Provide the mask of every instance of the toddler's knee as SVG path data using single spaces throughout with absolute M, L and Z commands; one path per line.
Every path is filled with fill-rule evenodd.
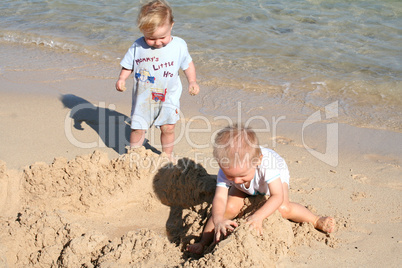
M 227 204 L 226 211 L 225 215 L 226 213 L 229 216 L 234 217 L 238 215 L 240 211 L 241 208 L 233 204 Z
M 288 218 L 288 216 L 290 212 L 290 207 L 288 205 L 284 204 L 282 204 L 278 209 L 278 210 L 281 214 L 283 218 Z
M 164 125 L 162 126 L 161 127 L 161 131 L 165 134 L 170 134 L 174 133 L 174 130 L 175 126 L 173 125 Z

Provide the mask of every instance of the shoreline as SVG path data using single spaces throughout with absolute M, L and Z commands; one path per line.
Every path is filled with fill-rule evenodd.
M 94 61 L 92 57 L 50 50 L 33 46 L 0 46 L 0 50 L 9 52 L 0 73 L 2 102 L 4 106 L 2 120 L 6 120 L 7 124 L 13 125 L 11 118 L 21 119 L 15 126 L 23 125 L 25 120 L 34 122 L 36 113 L 46 122 L 46 115 L 41 113 L 44 107 L 51 107 L 52 118 L 57 115 L 58 119 L 51 124 L 58 125 L 59 137 L 66 136 L 57 140 L 61 147 L 70 147 L 71 152 L 65 155 L 72 158 L 81 150 L 71 143 L 80 144 L 87 148 L 81 148 L 85 154 L 97 148 L 106 151 L 111 158 L 123 153 L 128 141 L 128 129 L 124 129 L 126 137 L 113 137 L 117 140 L 125 139 L 125 145 L 108 146 L 108 143 L 114 143 L 109 136 L 96 139 L 100 131 L 94 126 L 86 125 L 89 131 L 83 135 L 81 130 L 73 129 L 66 132 L 69 114 L 74 105 L 87 105 L 92 117 L 107 124 L 108 117 L 113 116 L 121 122 L 112 122 L 118 125 L 128 121 L 131 108 L 131 92 L 118 93 L 113 87 L 120 68 L 116 62 L 116 68 L 108 64 Z M 182 115 L 176 130 L 176 142 L 180 147 L 179 151 L 186 151 L 184 139 L 189 139 L 186 144 L 195 145 L 201 143 L 206 148 L 205 136 L 211 137 L 215 126 L 223 127 L 229 123 L 245 123 L 259 130 L 262 143 L 274 149 L 278 141 L 304 147 L 307 153 L 317 147 L 317 153 L 325 154 L 326 138 L 330 139 L 331 125 L 338 124 L 333 130 L 338 130 L 337 141 L 339 153 L 366 154 L 375 154 L 385 158 L 401 158 L 402 150 L 398 146 L 402 140 L 402 133 L 397 131 L 360 127 L 338 122 L 339 104 L 334 102 L 319 110 L 308 110 L 307 115 L 298 113 L 298 109 L 309 109 L 305 107 L 299 108 L 275 103 L 275 99 L 267 100 L 268 107 L 253 106 L 261 97 L 257 92 L 254 97 L 248 92 L 236 91 L 232 94 L 240 100 L 250 97 L 249 102 L 210 104 L 210 102 L 227 93 L 201 84 L 203 88 L 198 96 L 193 97 L 186 93 L 187 81 L 182 80 L 183 90 L 181 101 Z M 0 157 L 9 162 L 11 167 L 19 169 L 35 160 L 33 157 L 19 165 L 17 160 L 12 160 L 3 153 Z M 157 129 L 151 128 L 147 138 L 159 145 Z M 328 118 L 326 109 L 335 103 L 337 109 L 333 118 Z M 13 146 L 18 147 L 15 136 L 13 141 L 2 140 L 10 148 L 3 151 L 10 151 Z M 31 98 L 38 102 L 38 107 L 30 107 L 29 103 Z M 27 142 L 34 145 L 36 140 L 40 140 L 39 134 Z M 127 88 L 132 88 L 132 78 L 127 79 Z M 95 108 L 103 109 L 105 114 L 95 112 Z M 55 153 L 60 152 L 60 156 L 64 156 L 63 150 L 55 150 Z M 194 135 L 198 128 L 203 135 Z M 53 160 L 46 157 L 43 161 L 48 163 Z M 67 135 L 72 135 L 73 142 L 69 141 Z M 90 142 L 85 140 L 86 135 L 91 137 Z M 111 129 L 119 127 L 111 125 L 106 127 Z M 191 135 L 201 139 L 198 143 Z M 74 142 L 75 131 L 79 138 Z M 9 132 L 4 128 L 4 138 Z M 122 135 L 117 128 L 115 135 Z M 27 129 L 35 130 L 33 125 Z M 12 103 L 20 102 L 17 107 Z M 30 55 L 26 61 L 24 55 Z M 98 146 L 89 146 L 96 142 Z M 307 122 L 314 117 L 314 122 Z M 87 118 L 80 118 L 84 123 Z M 59 131 L 64 127 L 64 134 Z M 56 65 L 63 61 L 63 65 Z M 22 135 L 20 141 L 25 140 Z M 33 116 L 25 119 L 24 116 Z M 215 106 L 215 111 L 210 110 Z M 78 140 L 82 136 L 83 140 Z
M 399 231 L 402 226 L 401 211 L 401 198 L 402 184 L 400 180 L 402 157 L 402 134 L 398 132 L 355 127 L 335 122 L 337 117 L 320 120 L 313 116 L 309 122 L 306 117 L 291 111 L 280 105 L 275 105 L 264 118 L 268 121 L 258 120 L 259 110 L 251 110 L 245 106 L 240 110 L 243 120 L 256 116 L 251 126 L 262 131 L 258 133 L 261 144 L 266 144 L 278 152 L 287 162 L 291 175 L 291 199 L 314 208 L 319 214 L 332 215 L 336 218 L 338 231 L 329 236 L 332 246 L 326 245 L 318 234 L 312 237 L 307 228 L 301 242 L 295 243 L 283 257 L 282 264 L 295 267 L 316 266 L 326 262 L 330 267 L 340 266 L 359 267 L 384 265 L 395 268 L 401 261 L 402 236 Z M 104 168 L 105 156 L 94 155 L 99 159 L 94 168 L 89 158 L 80 156 L 92 155 L 95 150 L 105 153 L 110 160 L 115 161 L 124 154 L 125 150 L 118 142 L 125 138 L 128 130 L 124 122 L 130 113 L 131 97 L 129 91 L 119 95 L 114 89 L 114 83 L 120 67 L 99 66 L 89 58 L 71 57 L 65 54 L 21 47 L 22 51 L 9 51 L 0 76 L 0 105 L 1 109 L 0 160 L 5 161 L 0 178 L 0 192 L 9 194 L 0 199 L 1 222 L 14 219 L 24 205 L 24 195 L 34 195 L 29 206 L 50 213 L 56 208 L 46 208 L 46 204 L 33 202 L 41 196 L 34 192 L 25 193 L 22 187 L 22 174 L 30 166 L 49 171 L 55 158 L 59 159 L 58 165 L 64 166 L 62 158 L 73 163 L 79 160 L 91 170 Z M 59 208 L 63 214 L 74 218 L 88 230 L 101 231 L 106 228 L 117 236 L 149 226 L 151 230 L 163 231 L 173 208 L 160 204 L 152 190 L 151 179 L 154 173 L 139 173 L 135 186 L 147 185 L 150 190 L 140 194 L 135 187 L 123 195 L 117 195 L 114 207 L 98 208 L 97 200 L 88 203 L 92 209 L 89 220 L 85 220 L 85 211 L 64 205 Z M 214 133 L 236 117 L 236 110 L 231 110 L 226 118 L 199 113 L 200 108 L 210 97 L 211 88 L 205 88 L 199 96 L 193 97 L 183 92 L 181 102 L 184 116 L 183 123 L 176 128 L 178 141 L 173 152 L 179 157 L 192 159 L 212 176 L 216 175 L 217 169 L 212 160 L 211 137 Z M 12 242 L 0 237 L 0 264 L 6 254 L 10 263 L 15 259 Z M 153 128 L 147 134 L 152 146 L 159 148 L 159 130 Z M 80 105 L 87 110 L 70 115 L 76 105 Z M 145 159 L 155 157 L 148 149 L 141 154 Z M 132 216 L 138 213 L 147 218 L 147 223 Z M 44 183 L 50 183 L 58 178 L 44 176 Z M 335 130 L 336 126 L 338 136 L 327 135 L 327 130 Z M 332 112 L 324 110 L 318 114 L 324 117 Z M 60 199 L 70 202 L 67 195 Z M 107 222 L 92 224 L 99 219 Z M 83 187 L 82 192 L 85 197 L 87 189 Z M 18 237 L 15 243 L 26 239 Z M 86 179 L 86 174 L 82 173 L 82 180 Z M 114 216 L 115 209 L 118 217 Z

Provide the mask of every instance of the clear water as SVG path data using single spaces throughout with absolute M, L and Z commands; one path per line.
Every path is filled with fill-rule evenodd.
M 317 109 L 338 100 L 343 121 L 363 126 L 401 130 L 402 100 L 402 1 L 378 1 L 370 0 L 360 1 L 336 0 L 240 1 L 226 1 L 171 0 L 175 18 L 174 34 L 186 40 L 195 63 L 200 84 L 223 90 L 227 93 L 218 95 L 215 100 L 234 104 L 237 90 L 263 95 L 258 104 L 251 94 L 241 94 L 243 102 L 261 105 L 275 102 Z M 54 49 L 82 53 L 117 64 L 133 41 L 141 36 L 135 23 L 141 1 L 71 0 L 3 0 L 0 6 L 0 43 L 27 43 Z M 207 107 L 203 110 L 213 112 L 213 107 Z

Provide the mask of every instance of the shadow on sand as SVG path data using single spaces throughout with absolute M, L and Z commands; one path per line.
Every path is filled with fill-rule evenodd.
M 96 106 L 81 97 L 71 94 L 60 95 L 60 100 L 66 108 L 70 108 L 70 117 L 73 121 L 73 127 L 78 130 L 84 130 L 83 123 L 91 127 L 95 131 L 106 146 L 106 147 L 111 148 L 120 154 L 126 153 L 126 146 L 129 146 L 129 139 L 131 131 L 130 124 L 130 118 L 125 115 L 115 111 L 111 104 L 108 109 L 105 107 L 105 103 L 100 103 L 100 106 Z M 145 148 L 150 149 L 155 153 L 160 154 L 160 152 L 149 144 L 146 139 L 144 143 Z
M 154 178 L 153 183 L 154 192 L 162 203 L 170 207 L 170 212 L 169 217 L 166 223 L 166 229 L 169 240 L 177 245 L 186 246 L 190 240 L 198 238 L 201 232 L 210 212 L 213 197 L 214 197 L 216 181 L 216 175 L 212 175 L 208 174 L 204 167 L 187 158 L 178 160 L 177 165 L 169 164 L 160 169 Z

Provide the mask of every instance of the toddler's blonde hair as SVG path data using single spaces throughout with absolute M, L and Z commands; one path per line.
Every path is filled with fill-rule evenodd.
M 213 155 L 221 167 L 235 167 L 238 165 L 257 165 L 260 161 L 261 151 L 257 135 L 251 128 L 245 127 L 242 125 L 235 124 L 235 125 L 227 127 L 218 132 L 216 136 L 213 151 Z
M 171 25 L 174 23 L 174 19 L 172 10 L 168 2 L 164 0 L 154 0 L 147 3 L 142 6 L 137 19 L 137 23 L 140 30 L 143 34 L 153 34 L 156 30 L 158 28 L 162 26 L 166 23 L 168 23 Z

